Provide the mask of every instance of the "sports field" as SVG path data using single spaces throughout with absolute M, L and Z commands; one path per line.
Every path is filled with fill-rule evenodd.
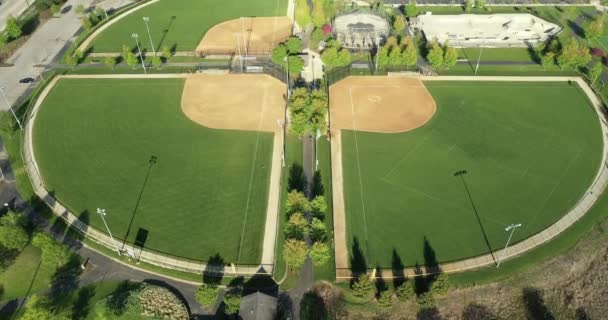
M 599 167 L 602 147 L 601 132 L 597 115 L 580 89 L 567 83 L 467 82 L 432 81 L 425 84 L 437 104 L 437 110 L 432 119 L 422 127 L 403 133 L 382 133 L 342 130 L 342 151 L 348 247 L 353 266 L 353 255 L 361 262 L 361 256 L 366 266 L 389 268 L 399 259 L 407 266 L 432 262 L 446 262 L 479 255 L 504 246 L 509 234 L 503 229 L 511 223 L 522 223 L 523 227 L 514 232 L 513 242 L 523 239 L 543 229 L 557 220 L 573 206 L 591 183 Z M 467 171 L 459 176 L 453 175 L 460 171 Z M 424 248 L 425 238 L 428 246 Z
M 140 227 L 149 231 L 145 247 L 183 257 L 206 260 L 217 253 L 228 262 L 238 262 L 240 246 L 240 264 L 259 264 L 267 205 L 273 141 L 273 134 L 268 132 L 209 129 L 188 119 L 182 111 L 180 102 L 185 79 L 62 79 L 52 90 L 42 105 L 35 122 L 33 137 L 35 156 L 47 189 L 74 213 L 101 230 L 105 230 L 95 208 L 100 207 L 107 209 L 107 221 L 115 237 L 125 238 L 131 224 L 128 241 L 133 242 Z M 148 163 L 153 155 L 158 159 L 155 164 Z
M 225 21 L 242 17 L 286 16 L 287 0 L 162 0 L 134 12 L 118 21 L 94 39 L 90 47 L 93 52 L 121 52 L 122 45 L 135 46 L 134 40 L 130 37 L 132 33 L 138 33 L 141 50 L 151 51 L 150 43 L 148 39 L 146 28 L 142 18 L 146 16 L 150 18 L 149 26 L 152 39 L 157 49 L 167 46 L 177 51 L 193 51 L 201 41 L 208 30 L 217 24 Z

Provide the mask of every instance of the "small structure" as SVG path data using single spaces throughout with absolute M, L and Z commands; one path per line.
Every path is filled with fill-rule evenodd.
M 442 43 L 449 41 L 450 46 L 461 47 L 525 47 L 544 42 L 557 34 L 562 29 L 557 25 L 546 21 L 531 14 L 525 13 L 521 14 L 500 14 L 480 15 L 472 14 L 450 15 L 434 15 L 428 14 L 419 16 L 411 20 L 410 27 L 422 30 L 427 40 L 436 40 Z
M 335 37 L 341 43 L 343 47 L 363 49 L 377 47 L 389 36 L 390 28 L 388 21 L 375 12 L 360 9 L 353 12 L 337 16 L 334 20 L 333 25 L 334 25 L 333 32 Z
M 244 296 L 241 300 L 239 311 L 240 320 L 260 320 L 275 319 L 277 311 L 277 298 L 265 294 L 258 291 L 254 293 Z

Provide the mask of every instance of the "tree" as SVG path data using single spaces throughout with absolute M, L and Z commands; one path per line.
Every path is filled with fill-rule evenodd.
M 584 29 L 584 33 L 585 37 L 589 40 L 592 40 L 598 38 L 603 32 L 603 23 L 605 15 L 606 14 L 601 14 L 590 22 L 585 25 L 583 29 Z
M 22 320 L 47 320 L 53 319 L 53 316 L 49 309 L 46 307 L 47 301 L 45 298 L 40 296 L 36 294 L 30 296 L 25 305 L 25 310 L 24 314 L 19 318 Z
M 307 0 L 296 0 L 295 7 L 295 19 L 298 25 L 303 28 L 310 24 L 311 22 L 310 9 L 308 5 Z
M 415 294 L 414 282 L 410 280 L 403 283 L 398 287 L 396 289 L 396 294 L 398 298 L 404 301 L 406 301 L 413 297 Z
M 470 12 L 472 10 L 473 4 L 473 0 L 465 0 L 465 10 L 466 12 Z
M 310 212 L 310 205 L 307 198 L 303 193 L 296 190 L 292 190 L 287 196 L 286 207 L 286 211 L 288 215 L 290 215 L 296 212 Z
M 310 230 L 310 238 L 314 241 L 325 241 L 327 238 L 327 229 L 325 224 L 322 220 L 315 218 L 313 218 L 311 223 Z
M 195 293 L 195 298 L 199 303 L 205 307 L 210 308 L 213 306 L 217 299 L 218 291 L 219 291 L 217 286 L 207 284 L 203 283 L 202 285 L 198 287 Z
M 444 61 L 444 65 L 446 69 L 448 69 L 456 64 L 458 56 L 458 52 L 456 48 L 450 47 L 449 47 L 447 41 L 445 45 Z
M 541 64 L 543 68 L 543 70 L 546 70 L 546 68 L 554 64 L 555 62 L 555 53 L 549 51 L 542 55 L 541 56 Z
M 444 52 L 442 47 L 435 41 L 431 44 L 431 45 L 430 49 L 427 55 L 427 59 L 431 66 L 437 69 L 443 66 L 444 62 Z
M 161 56 L 167 61 L 172 55 L 171 49 L 167 46 L 163 46 Z
M 8 42 L 8 38 L 4 32 L 0 32 L 0 49 L 2 49 Z
M 293 55 L 288 57 L 288 62 L 289 74 L 294 77 L 295 77 L 301 73 L 304 68 L 304 62 L 302 58 L 296 55 Z
M 362 298 L 368 296 L 372 289 L 373 285 L 373 284 L 368 274 L 363 274 L 355 281 L 352 287 L 353 294 L 354 296 Z
M 104 64 L 109 67 L 114 68 L 114 67 L 116 63 L 116 57 L 110 56 L 104 58 Z
M 486 7 L 486 0 L 475 0 L 475 7 L 481 9 L 485 9 Z
M 240 305 L 241 299 L 240 295 L 233 293 L 228 293 L 224 296 L 224 300 L 223 302 L 225 307 L 224 310 L 226 314 L 230 315 L 234 315 L 238 313 Z
M 331 258 L 330 250 L 327 244 L 322 242 L 316 241 L 310 249 L 309 254 L 312 261 L 313 265 L 318 267 L 326 264 Z
M 389 65 L 394 66 L 398 66 L 402 64 L 402 57 L 400 48 L 397 46 L 393 46 L 389 54 L 388 61 L 389 59 Z
M 5 31 L 9 38 L 13 39 L 17 39 L 18 38 L 22 35 L 22 31 L 21 27 L 15 18 L 11 15 L 10 14 L 6 22 L 6 24 Z
M 78 5 L 77 5 L 75 9 L 75 13 L 79 15 L 83 15 L 84 14 L 86 9 L 85 9 L 84 5 L 80 4 Z
M 53 266 L 61 266 L 67 263 L 71 257 L 71 253 L 67 247 L 58 243 L 48 235 L 44 233 L 39 232 L 34 235 L 32 240 L 32 244 L 37 247 L 42 251 L 42 263 L 46 265 Z
M 327 211 L 328 206 L 324 196 L 320 195 L 314 198 L 310 203 L 311 212 L 313 216 L 314 217 L 323 220 Z
M 74 58 L 76 59 L 77 63 L 81 63 L 84 58 L 84 52 L 81 50 L 76 49 L 73 54 Z
M 292 239 L 289 239 L 285 241 L 283 248 L 283 257 L 287 264 L 293 268 L 297 268 L 301 267 L 306 259 L 308 253 L 308 249 L 304 241 Z
M 309 233 L 308 222 L 301 212 L 297 212 L 292 214 L 287 223 L 284 230 L 287 238 L 292 239 L 304 240 L 304 237 Z
M 594 85 L 598 77 L 602 74 L 603 68 L 601 63 L 600 62 L 596 62 L 590 69 L 589 67 L 589 77 L 592 86 Z
M 9 212 L 0 219 L 0 244 L 9 249 L 16 250 L 20 250 L 24 248 L 29 241 L 29 236 L 27 232 L 24 227 L 24 224 L 22 216 L 13 212 Z
M 411 2 L 407 4 L 405 8 L 405 13 L 407 17 L 414 17 L 418 15 L 418 10 L 415 2 Z
M 377 61 L 377 64 L 380 66 L 385 66 L 389 65 L 390 60 L 389 59 L 390 48 L 388 46 L 384 46 L 379 49 L 376 57 Z
M 406 21 L 405 16 L 401 15 L 400 15 L 396 17 L 393 23 L 393 28 L 397 34 L 402 34 L 406 26 Z
M 338 56 L 338 66 L 346 66 L 350 64 L 352 59 L 350 51 L 345 48 L 344 48 L 340 50 Z
M 77 66 L 78 62 L 78 59 L 73 55 L 67 55 L 65 59 L 66 64 L 72 68 L 73 69 Z
M 386 308 L 386 307 L 390 307 L 392 304 L 392 298 L 391 293 L 389 290 L 385 290 L 381 292 L 380 292 L 378 297 L 377 300 L 379 305 Z
M 156 55 L 152 57 L 152 62 L 151 60 L 152 66 L 153 66 L 157 67 L 159 70 L 162 64 L 162 60 L 160 56 Z
M 137 63 L 137 58 L 133 52 L 125 45 L 124 47 L 123 45 L 123 54 L 122 52 L 123 62 L 124 60 L 126 64 L 132 67 L 134 67 Z
M 328 47 L 323 51 L 321 55 L 321 59 L 325 65 L 330 67 L 334 67 L 338 65 L 338 48 L 334 47 Z
M 416 48 L 414 44 L 412 43 L 408 45 L 407 45 L 402 54 L 403 55 L 402 60 L 403 60 L 403 64 L 407 67 L 412 66 L 417 64 L 418 57 L 418 53 Z
M 394 46 L 396 46 L 400 43 L 399 42 L 397 38 L 398 37 L 393 36 L 389 36 L 386 40 L 385 47 L 388 47 L 386 48 L 390 49 Z
M 285 45 L 289 54 L 296 54 L 301 52 L 302 48 L 302 43 L 300 38 L 293 36 L 292 35 L 285 43 Z
M 301 137 L 305 135 L 310 132 L 310 127 L 308 121 L 308 117 L 303 113 L 299 113 L 297 114 L 292 114 L 290 117 L 290 132 L 295 135 L 299 137 Z
M 589 63 L 592 58 L 587 47 L 586 46 L 582 46 L 575 40 L 571 38 L 564 46 L 562 49 L 562 51 L 558 57 L 558 63 L 562 70 L 566 67 L 571 67 L 576 70 L 576 69 Z
M 431 291 L 433 294 L 440 295 L 446 294 L 448 290 L 448 286 L 447 283 L 448 279 L 448 275 L 445 273 L 440 273 L 435 279 L 432 283 L 431 286 Z
M 315 26 L 316 27 L 320 27 L 325 23 L 326 19 L 325 12 L 323 6 L 324 1 L 322 0 L 313 0 L 312 21 Z
M 52 15 L 57 15 L 60 11 L 60 5 L 56 3 L 53 3 L 50 8 L 50 11 L 54 14 Z

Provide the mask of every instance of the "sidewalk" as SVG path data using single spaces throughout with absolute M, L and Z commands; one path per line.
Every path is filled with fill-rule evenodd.
M 600 119 L 603 139 L 602 164 L 592 184 L 574 207 L 555 223 L 542 231 L 518 243 L 512 245 L 506 249 L 497 250 L 493 252 L 494 258 L 490 253 L 480 256 L 443 264 L 431 269 L 423 266 L 418 270 L 411 268 L 405 268 L 403 273 L 407 278 L 440 272 L 447 273 L 454 273 L 495 265 L 494 257 L 499 257 L 503 261 L 520 255 L 549 241 L 571 226 L 591 209 L 597 200 L 602 194 L 608 184 L 607 156 L 608 138 L 608 127 L 602 111 L 602 105 L 593 91 L 582 78 L 576 77 L 502 77 L 448 76 L 419 76 L 422 81 L 511 81 L 534 82 L 562 82 L 569 81 L 576 82 L 590 99 Z M 341 145 L 339 131 L 332 138 L 332 172 L 334 199 L 334 213 L 336 256 L 336 274 L 337 280 L 344 280 L 352 278 L 348 263 L 348 255 L 347 242 L 345 229 L 346 224 L 342 186 Z M 394 277 L 391 269 L 382 269 L 382 278 L 389 279 Z

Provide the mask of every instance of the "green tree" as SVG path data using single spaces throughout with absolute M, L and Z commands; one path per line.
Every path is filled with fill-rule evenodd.
M 219 288 L 215 286 L 203 283 L 202 285 L 198 287 L 195 293 L 195 299 L 202 305 L 207 308 L 211 308 L 215 303 L 217 299 Z
M 57 15 L 60 11 L 60 5 L 56 3 L 52 3 L 51 8 L 50 6 L 50 10 L 53 15 Z
M 296 55 L 292 55 L 288 57 L 288 63 L 289 73 L 292 77 L 296 77 L 297 76 L 301 73 L 304 68 L 304 62 L 302 58 Z
M 286 207 L 286 211 L 288 215 L 290 215 L 296 212 L 310 212 L 310 206 L 309 202 L 304 193 L 300 192 L 296 190 L 292 190 L 287 196 Z
M 308 5 L 307 0 L 296 0 L 295 11 L 295 19 L 299 26 L 303 28 L 310 24 L 311 22 L 310 9 Z
M 39 232 L 34 235 L 32 240 L 32 244 L 37 247 L 42 251 L 42 263 L 46 265 L 53 266 L 61 266 L 67 263 L 71 257 L 71 253 L 68 248 L 63 245 L 58 243 L 48 235 L 44 233 Z
M 352 291 L 354 296 L 362 298 L 368 296 L 372 290 L 373 286 L 373 284 L 368 274 L 363 274 L 356 280 L 352 286 Z
M 137 65 L 138 61 L 137 62 L 137 57 L 131 50 L 127 48 L 127 50 L 124 50 L 123 48 L 123 61 L 128 65 L 132 67 L 134 67 Z
M 444 60 L 444 67 L 449 70 L 449 68 L 454 66 L 457 63 L 458 53 L 457 49 L 453 47 L 449 47 L 447 41 L 445 45 Z
M 13 39 L 17 39 L 18 38 L 22 35 L 22 31 L 21 27 L 15 18 L 11 15 L 10 14 L 6 22 L 6 24 L 5 31 L 9 38 Z
M 431 286 L 431 292 L 436 295 L 443 295 L 447 293 L 448 289 L 448 285 L 447 283 L 448 279 L 448 275 L 445 273 L 440 273 L 435 279 L 432 283 Z
M 301 52 L 302 50 L 302 43 L 300 38 L 293 36 L 292 35 L 285 43 L 285 45 L 289 54 L 296 54 Z
M 590 68 L 589 69 L 589 78 L 592 86 L 594 85 L 598 78 L 602 73 L 603 69 L 601 62 L 597 62 Z
M 116 64 L 116 57 L 110 56 L 104 58 L 104 64 L 108 67 L 114 68 L 114 67 Z
M 418 15 L 418 10 L 415 2 L 411 2 L 407 4 L 405 8 L 405 13 L 407 17 L 414 17 Z
M 338 48 L 334 47 L 328 47 L 323 51 L 321 55 L 321 59 L 325 65 L 330 67 L 334 67 L 338 65 Z
M 284 259 L 289 266 L 297 269 L 301 267 L 306 259 L 308 253 L 308 249 L 304 241 L 292 239 L 289 239 L 285 241 L 283 248 L 283 255 Z
M 322 0 L 313 0 L 312 21 L 315 27 L 320 27 L 325 23 L 326 19 L 325 12 L 323 7 L 324 1 Z
M 383 290 L 385 291 L 380 292 L 378 297 L 377 300 L 378 304 L 383 307 L 387 308 L 391 306 L 392 304 L 392 296 L 390 291 L 388 290 Z
M 80 4 L 75 7 L 75 13 L 79 15 L 83 15 L 84 14 L 86 9 L 85 9 L 84 5 Z
M 283 44 L 281 44 L 272 49 L 272 63 L 280 65 L 285 66 L 285 59 L 287 56 L 287 46 Z
M 403 283 L 399 286 L 396 288 L 395 292 L 398 298 L 402 300 L 402 301 L 406 301 L 413 297 L 415 294 L 414 282 L 410 280 Z
M 73 55 L 67 55 L 65 59 L 66 64 L 72 68 L 73 70 L 78 64 L 78 59 Z
M 603 25 L 605 14 L 601 14 L 583 27 L 584 31 L 584 34 L 587 39 L 592 40 L 597 39 L 603 33 L 603 29 L 604 29 Z
M 406 21 L 405 16 L 401 15 L 398 15 L 393 22 L 393 28 L 397 34 L 402 35 L 406 26 Z
M 576 70 L 576 69 L 589 63 L 592 58 L 587 47 L 583 45 L 580 45 L 577 41 L 572 38 L 570 38 L 563 47 L 561 52 L 557 58 L 558 64 L 562 70 L 567 67 L 570 67 Z
M 85 30 L 89 30 L 93 27 L 93 23 L 91 21 L 88 16 L 83 16 L 80 18 L 82 26 Z
M 394 36 L 390 36 L 386 39 L 385 46 L 386 47 L 390 49 L 393 47 L 398 45 L 399 43 L 398 38 Z
M 387 66 L 389 63 L 389 58 L 390 48 L 386 46 L 382 46 L 384 47 L 380 47 L 377 53 L 376 57 L 377 61 L 376 62 L 378 66 Z
M 409 68 L 409 67 L 417 64 L 418 57 L 418 53 L 416 48 L 414 44 L 412 43 L 408 45 L 407 45 L 402 54 L 403 55 L 402 59 L 405 66 Z
M 427 55 L 427 59 L 430 64 L 433 68 L 438 69 L 443 66 L 444 62 L 444 52 L 442 47 L 435 41 L 431 44 L 431 46 Z
M 321 90 L 313 90 L 310 95 L 310 102 L 307 113 L 309 117 L 310 132 L 314 134 L 318 131 L 322 133 L 326 131 L 327 127 L 327 121 L 328 100 L 325 91 Z
M 238 313 L 240 305 L 241 300 L 241 296 L 237 294 L 233 293 L 229 293 L 224 296 L 224 300 L 223 302 L 225 307 L 224 310 L 226 314 L 231 315 L 235 315 Z
M 352 59 L 350 51 L 345 48 L 344 48 L 340 50 L 338 54 L 338 66 L 346 66 L 350 64 Z
M 8 38 L 5 33 L 0 31 L 0 49 L 4 48 L 8 42 Z
M 485 9 L 486 7 L 486 0 L 475 0 L 475 7 L 481 9 Z
M 312 261 L 313 265 L 318 267 L 327 264 L 331 258 L 330 250 L 327 244 L 322 242 L 315 242 L 310 249 L 309 254 Z
M 47 299 L 36 294 L 32 294 L 28 299 L 25 305 L 25 311 L 20 318 L 22 320 L 47 320 L 54 319 L 54 317 L 50 310 L 46 307 L 47 303 Z
M 473 4 L 473 0 L 465 0 L 465 10 L 466 12 L 470 12 L 472 10 Z
M 397 46 L 393 46 L 389 54 L 388 61 L 389 59 L 389 64 L 392 66 L 398 66 L 403 64 L 402 56 L 400 48 Z
M 172 54 L 171 49 L 167 46 L 163 46 L 163 47 L 161 51 L 161 56 L 167 61 L 171 58 Z
M 292 239 L 304 240 L 304 237 L 309 233 L 308 222 L 301 212 L 296 212 L 292 214 L 287 223 L 284 230 L 287 238 Z
M 327 211 L 328 207 L 325 197 L 323 195 L 319 195 L 314 198 L 310 203 L 311 211 L 313 217 L 323 220 Z
M 7 214 L 0 218 L 0 244 L 9 249 L 17 250 L 21 250 L 26 246 L 29 241 L 29 236 L 27 232 L 24 227 L 24 222 L 21 215 L 13 212 L 8 212 Z
M 291 133 L 299 137 L 301 137 L 310 132 L 310 127 L 308 121 L 308 117 L 303 113 L 299 113 L 297 114 L 292 114 L 290 117 L 290 124 L 289 128 Z
M 151 60 L 152 66 L 153 66 L 158 68 L 159 70 L 162 65 L 162 60 L 160 56 L 156 55 L 152 57 L 152 62 Z
M 76 49 L 73 54 L 74 58 L 76 59 L 77 63 L 81 63 L 83 61 L 84 57 L 84 52 L 81 50 Z
M 317 218 L 313 218 L 311 223 L 310 230 L 310 238 L 314 241 L 325 241 L 327 238 L 327 228 L 324 222 L 321 220 Z
M 541 56 L 541 64 L 543 68 L 543 70 L 546 70 L 547 68 L 555 63 L 555 53 L 550 51 L 543 54 Z

